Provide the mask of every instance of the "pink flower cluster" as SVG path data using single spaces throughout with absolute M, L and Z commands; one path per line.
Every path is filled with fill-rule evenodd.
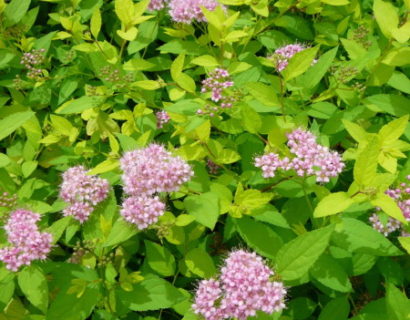
M 148 6 L 148 10 L 151 11 L 161 10 L 162 9 L 167 5 L 168 1 L 169 0 L 151 0 Z
M 165 208 L 165 204 L 160 200 L 158 196 L 153 196 L 141 195 L 139 196 L 129 197 L 124 201 L 122 205 L 121 214 L 126 221 L 136 225 L 140 230 L 142 230 L 157 222 L 159 217 L 164 214 Z
M 120 161 L 121 167 L 123 171 L 122 179 L 124 183 L 124 191 L 130 197 L 124 201 L 121 213 L 126 220 L 137 225 L 138 229 L 144 229 L 157 222 L 159 216 L 164 213 L 165 206 L 158 198 L 153 196 L 156 193 L 177 191 L 185 182 L 189 181 L 193 174 L 191 167 L 179 156 L 174 156 L 162 146 L 158 144 L 152 144 L 145 148 L 127 152 L 123 156 Z
M 274 282 L 269 279 L 274 273 L 264 262 L 262 258 L 254 253 L 247 252 L 243 250 L 231 251 L 222 268 L 219 280 L 212 279 L 208 280 L 202 280 L 199 284 L 195 297 L 195 301 L 192 307 L 195 313 L 201 315 L 207 320 L 219 320 L 233 318 L 240 320 L 245 320 L 249 317 L 256 315 L 256 311 L 262 311 L 268 314 L 281 311 L 285 306 L 284 300 L 286 294 L 286 290 L 281 282 Z
M 170 121 L 170 117 L 168 113 L 165 111 L 159 111 L 155 113 L 157 120 L 157 128 L 159 129 L 163 128 L 164 125 Z
M 202 87 L 201 92 L 204 93 L 211 92 L 211 100 L 219 104 L 216 106 L 206 106 L 204 110 L 200 109 L 196 112 L 199 114 L 208 114 L 212 116 L 221 109 L 232 108 L 233 104 L 236 100 L 234 96 L 229 96 L 224 90 L 228 88 L 233 87 L 234 83 L 232 80 L 228 71 L 221 68 L 217 68 L 211 72 L 208 77 L 202 81 Z
M 40 232 L 37 226 L 37 223 L 40 219 L 40 215 L 27 210 L 19 209 L 12 212 L 4 228 L 5 228 L 8 239 L 11 246 L 0 249 L 0 260 L 6 264 L 7 270 L 16 271 L 23 265 L 30 265 L 33 260 L 42 259 L 46 259 L 47 256 L 51 249 L 52 241 L 52 235 L 45 232 Z
M 297 53 L 306 49 L 306 47 L 301 44 L 290 44 L 277 49 L 276 49 L 274 53 L 271 58 L 275 59 L 276 65 L 276 69 L 280 72 L 284 70 L 287 66 L 290 58 L 291 58 Z M 318 61 L 314 59 L 313 64 L 317 62 Z
M 386 194 L 395 200 L 398 206 L 401 210 L 404 217 L 407 221 L 410 221 L 410 182 L 403 182 L 396 188 L 386 190 Z M 389 217 L 388 222 L 384 225 L 380 220 L 379 216 L 375 212 L 369 219 L 374 229 L 382 233 L 386 236 L 401 228 L 402 224 L 397 220 Z M 405 178 L 410 181 L 410 174 Z M 381 210 L 380 208 L 376 208 L 377 212 Z M 405 234 L 407 231 L 401 231 Z
M 383 224 L 379 217 L 376 213 L 375 213 L 370 216 L 369 220 L 371 223 L 373 228 L 379 232 L 387 236 L 392 233 L 401 228 L 401 223 L 397 220 L 389 217 L 386 224 Z
M 329 177 L 335 177 L 343 171 L 344 165 L 339 154 L 335 151 L 331 151 L 326 147 L 316 143 L 316 138 L 311 132 L 300 129 L 297 129 L 287 135 L 288 139 L 287 145 L 294 156 L 293 158 L 283 157 L 282 159 L 277 153 L 269 153 L 255 158 L 255 166 L 261 168 L 263 177 L 267 178 L 274 177 L 277 170 L 294 170 L 298 176 L 316 176 L 316 181 L 321 182 L 329 182 Z
M 24 53 L 22 57 L 20 62 L 28 71 L 27 76 L 30 78 L 36 78 L 41 76 L 42 74 L 42 70 L 37 66 L 42 64 L 43 63 L 45 59 L 44 55 L 45 49 L 41 49 L 37 50 L 34 49 L 29 52 Z
M 192 23 L 194 21 L 202 22 L 206 22 L 206 19 L 202 11 L 201 7 L 204 7 L 208 10 L 213 11 L 220 4 L 215 0 L 169 0 L 169 14 L 173 21 L 188 24 Z
M 100 178 L 95 175 L 89 175 L 87 170 L 82 166 L 76 166 L 69 169 L 63 173 L 63 181 L 60 187 L 60 196 L 64 201 L 68 203 L 68 206 L 63 210 L 64 216 L 71 216 L 82 223 L 86 221 L 95 208 L 96 205 L 107 198 L 109 191 L 109 184 L 107 180 Z
M 162 9 L 168 6 L 169 10 L 168 12 L 171 17 L 173 21 L 181 23 L 189 24 L 195 21 L 202 22 L 206 22 L 206 19 L 200 7 L 204 7 L 208 10 L 213 11 L 219 4 L 217 0 L 152 0 L 148 6 L 148 10 L 153 11 Z

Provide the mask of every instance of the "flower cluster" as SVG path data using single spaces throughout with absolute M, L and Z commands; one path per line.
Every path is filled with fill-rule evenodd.
M 201 315 L 207 320 L 219 320 L 233 318 L 240 320 L 246 320 L 248 317 L 256 315 L 256 311 L 262 311 L 269 314 L 280 311 L 285 307 L 284 299 L 286 294 L 286 290 L 281 282 L 274 282 L 269 279 L 273 275 L 273 271 L 265 264 L 262 258 L 254 253 L 247 252 L 243 250 L 231 251 L 222 268 L 219 280 L 212 279 L 201 281 L 196 292 L 193 308 L 194 312 Z
M 145 229 L 151 225 L 156 223 L 159 216 L 163 215 L 165 208 L 165 204 L 161 202 L 158 196 L 153 196 L 141 195 L 127 198 L 122 205 L 121 214 L 125 220 L 131 223 L 136 225 L 140 230 Z
M 220 4 L 215 0 L 169 0 L 169 14 L 173 21 L 188 24 L 192 23 L 194 21 L 203 22 L 207 21 L 202 11 L 201 7 L 204 7 L 208 10 L 213 11 Z
M 274 60 L 276 64 L 276 69 L 280 72 L 284 70 L 287 66 L 290 58 L 291 58 L 297 53 L 306 49 L 305 45 L 299 44 L 290 44 L 276 49 L 274 53 L 270 58 L 274 59 Z M 312 64 L 316 63 L 317 61 L 318 60 L 314 60 Z
M 193 174 L 191 167 L 180 157 L 174 156 L 162 146 L 158 144 L 152 144 L 145 148 L 127 152 L 123 156 L 120 161 L 121 167 L 123 171 L 122 179 L 124 183 L 124 191 L 130 197 L 124 201 L 121 213 L 126 220 L 137 225 L 138 229 L 144 229 L 157 222 L 159 216 L 163 214 L 166 206 L 157 198 L 153 196 L 156 193 L 177 191 L 183 183 L 189 181 Z
M 397 205 L 401 210 L 404 217 L 407 221 L 410 221 L 410 182 L 403 182 L 396 188 L 386 190 L 386 194 L 396 201 Z M 383 224 L 380 220 L 379 216 L 375 212 L 369 219 L 374 229 L 382 233 L 386 236 L 401 228 L 402 224 L 397 220 L 389 217 L 387 223 Z M 410 174 L 405 178 L 410 181 Z M 380 208 L 376 208 L 377 212 L 381 210 Z M 403 230 L 402 232 L 407 233 Z
M 170 121 L 170 117 L 168 113 L 165 111 L 159 111 L 154 115 L 156 115 L 157 123 L 157 128 L 159 129 L 163 128 L 164 125 Z
M 168 12 L 171 17 L 173 21 L 181 23 L 190 24 L 194 21 L 201 22 L 206 22 L 206 19 L 202 11 L 201 7 L 205 7 L 208 11 L 213 11 L 219 4 L 217 0 L 152 0 L 148 6 L 148 10 L 152 11 L 156 10 L 160 10 L 168 6 Z
M 51 249 L 52 242 L 52 238 L 51 234 L 44 232 L 40 232 L 36 223 L 40 220 L 40 215 L 27 210 L 19 209 L 12 212 L 4 228 L 6 232 L 8 240 L 11 246 L 0 249 L 0 260 L 6 264 L 7 270 L 16 271 L 23 265 L 30 265 L 33 260 L 42 259 L 46 259 L 47 256 Z
M 331 151 L 326 147 L 316 143 L 316 138 L 311 132 L 300 129 L 297 129 L 287 135 L 288 139 L 287 145 L 294 156 L 293 158 L 283 157 L 282 159 L 277 153 L 269 153 L 255 158 L 255 166 L 261 168 L 263 172 L 263 177 L 267 178 L 274 177 L 277 170 L 294 170 L 298 176 L 316 176 L 316 181 L 321 182 L 329 182 L 329 177 L 335 177 L 342 172 L 344 165 L 339 154 L 335 151 Z
M 369 220 L 371 223 L 373 228 L 379 232 L 387 236 L 392 233 L 401 228 L 401 223 L 397 220 L 389 217 L 386 223 L 384 224 L 376 213 L 375 213 L 370 216 Z
M 202 81 L 202 87 L 201 92 L 204 93 L 211 92 L 211 100 L 219 105 L 213 106 L 207 105 L 204 109 L 200 109 L 196 112 L 199 114 L 208 114 L 213 117 L 217 111 L 225 109 L 232 108 L 233 104 L 237 99 L 233 96 L 228 95 L 225 91 L 225 89 L 232 87 L 234 84 L 228 71 L 221 68 L 217 68 L 211 72 L 208 77 Z
M 107 180 L 98 177 L 94 175 L 89 175 L 87 170 L 82 166 L 76 166 L 69 169 L 63 173 L 63 181 L 60 187 L 60 197 L 70 205 L 63 210 L 64 216 L 73 216 L 74 218 L 82 223 L 86 221 L 95 208 L 96 205 L 107 198 L 109 190 L 109 184 Z
M 42 69 L 37 66 L 41 65 L 44 61 L 45 59 L 44 55 L 45 49 L 40 49 L 38 50 L 34 49 L 29 52 L 24 53 L 21 59 L 20 63 L 27 69 L 28 69 L 27 77 L 33 79 L 40 77 L 42 74 Z
M 168 0 L 151 0 L 148 6 L 148 10 L 150 11 L 154 11 L 164 9 L 168 2 Z

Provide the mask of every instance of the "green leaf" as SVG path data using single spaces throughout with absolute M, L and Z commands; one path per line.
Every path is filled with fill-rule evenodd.
M 405 66 L 410 65 L 410 47 L 401 47 L 399 48 L 395 48 L 390 50 L 386 55 L 382 61 L 383 63 L 388 65 L 391 66 Z
M 133 290 L 129 292 L 124 291 L 120 289 L 117 290 L 117 296 L 121 302 L 127 306 L 130 310 L 137 311 L 142 311 L 157 310 L 171 307 L 176 304 L 186 299 L 186 297 L 176 288 L 167 281 L 157 277 L 150 277 L 133 286 Z
M 17 112 L 10 115 L 9 115 L 3 119 L 0 120 L 0 140 L 2 140 L 13 132 L 20 127 L 34 115 L 35 113 L 31 111 L 25 111 L 23 112 Z
M 157 244 L 151 241 L 145 240 L 146 253 L 146 257 L 148 264 L 152 269 L 158 273 L 163 276 L 170 276 L 174 275 L 176 265 L 174 256 L 164 247 Z
M 249 132 L 253 133 L 257 133 L 260 129 L 262 125 L 262 120 L 258 113 L 252 108 L 245 104 L 241 107 L 242 122 L 245 129 Z
M 309 48 L 304 50 L 297 53 L 289 60 L 289 64 L 287 66 L 282 72 L 284 78 L 286 82 L 302 74 L 306 71 L 311 67 L 313 61 L 318 51 L 319 47 Z
M 273 231 L 271 227 L 263 223 L 255 221 L 254 219 L 247 217 L 242 217 L 244 218 L 234 220 L 237 226 L 238 232 L 248 245 L 258 253 L 268 258 L 274 259 L 278 251 L 283 244 L 282 239 Z
M 15 282 L 13 277 L 10 281 L 0 281 L 0 312 L 8 305 L 13 296 L 15 289 Z
M 402 255 L 402 252 L 380 233 L 365 223 L 356 219 L 350 218 L 342 218 L 341 222 L 337 224 L 332 240 L 335 244 L 351 252 L 358 252 L 367 253 L 379 256 L 389 256 Z
M 301 78 L 300 82 L 304 87 L 308 88 L 312 88 L 316 86 L 324 76 L 332 64 L 338 50 L 338 47 L 336 47 L 328 51 L 319 58 L 317 62 L 312 66 L 306 72 Z
M 115 12 L 118 17 L 122 23 L 126 26 L 132 25 L 132 20 L 133 22 L 135 12 L 133 0 L 115 0 Z
M 405 131 L 408 124 L 409 119 L 409 115 L 406 115 L 398 119 L 392 121 L 382 127 L 378 134 L 379 137 L 382 144 L 383 145 L 388 145 L 392 143 L 393 143 L 400 138 L 400 137 Z
M 91 18 L 90 25 L 90 31 L 96 40 L 101 29 L 102 21 L 101 14 L 99 9 L 95 10 L 94 11 Z
M 299 320 L 303 319 L 307 319 L 315 310 L 317 306 L 317 303 L 310 299 L 305 297 L 297 297 L 287 302 L 287 313 L 292 317 L 291 319 Z
M 142 81 L 137 81 L 132 83 L 132 86 L 135 87 L 146 90 L 155 90 L 160 88 L 161 87 L 158 81 L 150 80 L 140 80 Z
M 378 94 L 374 95 L 364 98 L 363 102 L 369 109 L 375 112 L 385 112 L 392 115 L 399 117 L 409 114 L 410 100 L 401 95 L 387 94 Z
M 350 306 L 347 297 L 339 297 L 332 300 L 330 300 L 322 310 L 319 316 L 318 320 L 346 320 L 348 317 L 350 310 Z
M 388 284 L 386 292 L 386 303 L 387 311 L 389 316 L 389 320 L 406 320 L 410 319 L 410 301 L 407 297 L 404 292 L 401 291 L 392 284 Z
M 170 71 L 172 79 L 176 82 L 179 77 L 182 73 L 183 67 L 184 66 L 185 54 L 180 54 L 173 62 L 171 66 Z
M 257 100 L 267 106 L 280 106 L 280 104 L 276 94 L 273 88 L 273 86 L 269 86 L 264 84 L 260 82 L 248 82 L 247 84 L 246 82 L 246 87 L 251 95 Z
M 387 214 L 393 218 L 405 224 L 407 224 L 407 222 L 401 210 L 398 206 L 395 200 L 389 196 L 383 193 L 378 193 L 375 198 L 371 200 L 371 203 L 375 206 L 380 208 Z
M 327 247 L 329 240 L 334 228 L 332 225 L 327 227 L 308 232 L 301 235 L 287 243 L 279 250 L 276 257 L 277 271 L 283 279 L 289 281 L 298 279 L 305 275 L 317 260 Z
M 346 192 L 338 192 L 336 193 L 332 193 L 324 197 L 318 204 L 315 209 L 313 213 L 314 217 L 322 217 L 336 214 L 342 212 L 347 209 L 350 205 L 355 202 L 349 196 Z
M 0 168 L 7 166 L 11 162 L 10 158 L 6 155 L 2 153 L 0 153 Z
M 58 108 L 55 112 L 59 114 L 69 114 L 80 113 L 88 109 L 93 108 L 99 106 L 101 99 L 89 96 L 81 96 L 83 97 L 77 99 L 71 100 L 66 102 Z
M 325 286 L 331 289 L 341 292 L 352 292 L 352 286 L 349 280 L 348 276 L 346 272 L 338 261 L 328 254 L 323 254 L 316 262 L 313 266 L 310 271 L 311 276 L 320 283 Z
M 410 253 L 410 237 L 398 237 L 398 239 L 402 247 L 406 250 L 409 255 Z
M 373 9 L 376 20 L 383 34 L 388 38 L 392 37 L 392 32 L 396 29 L 399 23 L 399 17 L 396 9 L 391 3 L 380 0 L 375 0 L 373 4 Z
M 112 228 L 107 238 L 107 239 L 103 245 L 105 247 L 111 246 L 115 246 L 129 239 L 138 233 L 137 227 L 119 218 L 120 219 L 117 219 Z
M 378 137 L 373 137 L 368 143 L 366 147 L 361 151 L 356 160 L 353 173 L 355 182 L 359 184 L 359 186 L 372 186 L 372 183 L 376 177 L 377 173 L 377 169 L 378 159 L 381 147 L 380 141 Z
M 57 296 L 51 305 L 47 313 L 46 320 L 52 320 L 56 319 L 63 320 L 84 320 L 89 317 L 101 296 L 101 290 L 99 284 L 95 283 L 89 283 L 85 280 L 79 279 L 73 279 L 73 281 L 77 280 L 81 286 L 75 288 L 82 291 L 76 292 L 70 292 L 70 289 L 74 288 L 76 283 L 71 282 L 73 286 L 68 290 L 60 290 Z
M 45 230 L 48 232 L 52 235 L 53 241 L 52 243 L 54 244 L 58 242 L 65 230 L 68 226 L 71 220 L 70 217 L 65 217 L 56 221 L 49 227 Z
M 238 208 L 238 213 L 243 214 L 252 214 L 252 210 L 259 208 L 265 205 L 270 202 L 273 197 L 273 193 L 264 193 L 258 190 L 254 189 L 249 189 L 244 191 L 239 185 L 235 194 L 234 201 L 234 205 Z
M 31 303 L 33 305 L 44 313 L 46 312 L 48 304 L 48 288 L 47 281 L 42 271 L 38 268 L 34 266 L 29 266 L 20 271 L 18 275 L 18 283 L 20 288 L 24 294 Z
M 361 143 L 366 142 L 369 135 L 362 127 L 350 121 L 343 119 L 342 121 L 345 128 L 348 132 L 357 142 Z
M 200 248 L 194 248 L 188 252 L 185 256 L 185 263 L 189 270 L 193 273 L 203 278 L 210 278 L 216 274 L 216 269 L 213 261 L 210 255 L 204 249 Z
M 219 65 L 219 64 L 215 57 L 208 55 L 203 55 L 198 57 L 197 57 L 192 60 L 191 60 L 190 64 L 191 63 L 201 66 L 211 67 L 215 67 Z
M 28 10 L 31 2 L 31 0 L 12 0 L 6 7 L 3 13 L 4 17 L 4 26 L 7 27 L 12 26 L 20 22 Z
M 218 219 L 219 215 L 219 198 L 217 194 L 212 192 L 207 192 L 200 195 L 195 195 L 186 197 L 184 201 L 185 208 L 189 214 L 195 217 L 198 222 L 212 230 L 213 230 Z

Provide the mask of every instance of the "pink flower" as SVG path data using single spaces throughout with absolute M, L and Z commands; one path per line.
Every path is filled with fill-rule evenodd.
M 149 195 L 159 192 L 168 192 L 177 191 L 185 182 L 189 181 L 193 174 L 191 167 L 179 156 L 172 156 L 170 152 L 166 151 L 163 146 L 156 144 L 152 144 L 145 148 L 127 152 L 123 156 L 120 161 L 121 168 L 124 172 L 122 176 L 124 184 L 124 190 L 128 195 L 137 196 L 144 194 Z
M 65 216 L 71 216 L 82 223 L 86 221 L 96 205 L 107 198 L 109 190 L 109 184 L 107 180 L 100 178 L 95 175 L 89 175 L 87 170 L 82 166 L 76 166 L 69 169 L 63 173 L 63 181 L 60 187 L 60 197 L 70 205 L 63 211 Z
M 204 93 L 211 92 L 211 100 L 219 104 L 215 106 L 206 105 L 205 107 L 206 111 L 201 109 L 197 110 L 197 114 L 207 114 L 213 116 L 217 112 L 223 109 L 231 108 L 236 100 L 237 102 L 237 97 L 228 94 L 225 90 L 226 89 L 234 86 L 234 82 L 232 81 L 229 73 L 227 70 L 220 68 L 216 68 L 211 72 L 207 78 L 202 81 L 202 85 L 201 92 Z
M 141 196 L 136 196 L 128 198 L 123 202 L 121 211 L 120 212 L 123 217 L 126 221 L 136 225 L 140 230 L 145 229 L 158 221 L 158 217 L 164 214 L 165 208 L 165 204 L 156 196 L 152 197 L 152 196 L 143 195 Z
M 287 67 L 289 59 L 291 58 L 297 53 L 306 49 L 306 47 L 301 44 L 291 44 L 284 46 L 275 50 L 273 57 L 275 58 L 276 62 L 276 69 L 280 72 L 284 70 Z M 317 61 L 318 60 L 314 60 L 312 64 L 316 63 Z
M 164 124 L 168 123 L 170 121 L 170 117 L 168 113 L 165 111 L 159 111 L 155 113 L 157 120 L 157 128 L 161 129 L 162 127 L 163 129 Z
M 294 170 L 298 176 L 308 176 L 315 175 L 317 182 L 329 182 L 330 177 L 335 177 L 342 172 L 344 165 L 339 154 L 335 151 L 331 151 L 326 147 L 316 143 L 316 137 L 308 131 L 297 129 L 288 134 L 288 140 L 287 144 L 294 157 L 290 159 L 286 157 L 281 159 L 277 153 L 271 153 L 264 155 L 255 158 L 255 166 L 261 168 L 263 177 L 267 178 L 274 177 L 277 170 Z
M 385 224 L 382 223 L 379 217 L 375 212 L 368 220 L 372 223 L 372 227 L 379 232 L 387 236 L 392 233 L 401 228 L 401 223 L 397 220 L 389 217 L 387 223 Z
M 27 210 L 19 209 L 12 212 L 5 226 L 8 241 L 11 245 L 11 246 L 0 249 L 0 260 L 4 262 L 8 270 L 16 271 L 23 265 L 30 265 L 33 260 L 46 259 L 47 256 L 51 249 L 52 242 L 52 238 L 51 234 L 44 232 L 40 232 L 36 224 L 40 219 L 40 215 Z
M 207 320 L 214 320 L 235 318 L 239 320 L 245 320 L 249 317 L 255 315 L 259 310 L 269 314 L 280 311 L 285 307 L 284 300 L 286 294 L 286 290 L 281 282 L 274 282 L 269 279 L 274 273 L 264 262 L 260 256 L 243 250 L 231 251 L 222 268 L 219 280 L 202 280 L 199 284 L 195 297 L 195 302 L 192 307 L 196 314 L 200 314 Z
M 169 13 L 173 21 L 183 23 L 190 24 L 195 20 L 199 22 L 205 22 L 206 19 L 201 9 L 201 5 L 202 6 L 211 11 L 215 10 L 219 3 L 215 0 L 169 0 Z
M 161 10 L 162 9 L 167 5 L 168 1 L 169 0 L 151 0 L 150 4 L 148 6 L 148 10 L 151 11 Z

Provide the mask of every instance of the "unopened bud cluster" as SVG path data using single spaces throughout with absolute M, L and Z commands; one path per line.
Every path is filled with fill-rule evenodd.
M 255 316 L 257 311 L 262 311 L 268 314 L 281 311 L 285 308 L 284 300 L 286 295 L 286 291 L 282 282 L 272 281 L 271 277 L 275 274 L 265 263 L 261 257 L 253 253 L 242 250 L 237 250 L 231 252 L 224 262 L 219 279 L 201 280 L 196 291 L 194 303 L 192 307 L 195 313 L 200 315 L 206 320 L 215 320 L 232 319 L 245 320 L 252 316 Z
M 123 156 L 120 161 L 121 167 L 123 171 L 122 179 L 124 183 L 124 190 L 128 197 L 122 204 L 121 214 L 125 220 L 136 225 L 140 230 L 144 229 L 157 222 L 159 217 L 165 212 L 165 205 L 155 194 L 162 192 L 168 192 L 177 191 L 183 183 L 189 181 L 193 174 L 191 167 L 179 156 L 174 156 L 161 145 L 154 143 L 145 148 L 127 152 Z
M 117 88 L 121 89 L 125 87 L 134 80 L 134 76 L 132 73 L 128 73 L 124 75 L 122 75 L 119 69 L 116 69 L 110 66 L 106 66 L 100 69 L 100 75 L 103 80 L 110 82 L 112 82 Z
M 0 207 L 9 208 L 13 208 L 17 203 L 17 196 L 16 194 L 12 195 L 7 192 L 2 192 L 4 193 L 0 193 Z
M 362 25 L 353 31 L 353 40 L 354 40 L 360 44 L 366 49 L 369 49 L 372 44 L 373 43 L 369 40 L 367 40 L 367 37 L 369 33 L 369 31 L 367 27 L 363 25 Z
M 68 205 L 63 211 L 64 216 L 71 216 L 82 223 L 88 220 L 89 216 L 94 210 L 97 204 L 101 202 L 107 198 L 109 190 L 109 184 L 107 180 L 100 178 L 95 175 L 89 175 L 87 170 L 82 166 L 76 166 L 69 169 L 63 173 L 63 181 L 60 187 L 60 196 Z
M 5 226 L 4 226 L 7 236 L 7 241 L 11 245 L 0 249 L 0 260 L 6 264 L 6 268 L 12 271 L 18 271 L 19 268 L 24 265 L 30 265 L 33 260 L 41 260 L 46 258 L 51 249 L 52 243 L 52 235 L 46 232 L 40 232 L 36 223 L 40 220 L 40 215 L 30 211 L 22 209 L 18 209 L 11 213 Z
M 27 75 L 28 78 L 35 79 L 41 77 L 42 73 L 42 69 L 38 67 L 44 63 L 45 59 L 44 52 L 45 54 L 45 49 L 40 49 L 38 50 L 34 49 L 29 52 L 25 53 L 24 53 L 21 59 L 20 63 L 28 70 Z
M 317 182 L 329 182 L 331 177 L 337 177 L 342 171 L 345 165 L 342 161 L 340 156 L 337 152 L 329 150 L 329 148 L 321 145 L 316 142 L 316 138 L 311 132 L 300 129 L 297 129 L 287 135 L 288 139 L 287 145 L 293 157 L 281 157 L 276 153 L 269 153 L 255 158 L 255 166 L 262 169 L 262 173 L 263 177 L 268 178 L 274 177 L 278 170 L 288 171 L 289 170 L 294 170 L 298 176 L 304 177 L 307 176 L 315 176 Z

